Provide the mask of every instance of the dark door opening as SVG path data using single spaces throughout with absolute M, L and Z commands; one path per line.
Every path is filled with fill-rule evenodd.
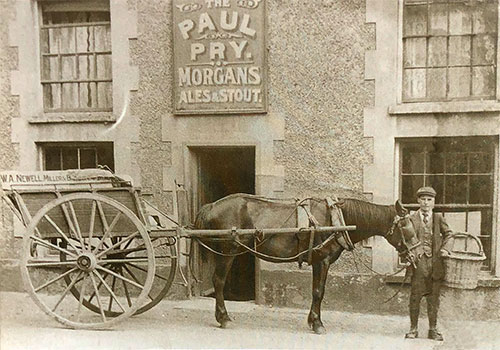
M 213 202 L 230 194 L 237 193 L 244 193 L 255 194 L 255 147 L 207 147 L 193 149 L 197 159 L 197 175 L 198 199 L 200 207 L 204 204 Z M 224 287 L 224 295 L 226 300 L 255 300 L 255 258 L 249 254 L 243 254 L 235 258 Z M 212 254 L 201 248 L 200 252 L 201 264 L 200 268 L 204 280 L 211 283 L 204 283 L 201 293 L 205 295 L 211 295 L 213 291 L 211 282 L 214 264 Z

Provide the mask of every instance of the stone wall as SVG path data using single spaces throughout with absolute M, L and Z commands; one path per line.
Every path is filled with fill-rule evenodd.
M 3 0 L 0 3 L 1 10 L 0 13 L 0 126 L 0 171 L 15 168 L 19 162 L 17 145 L 12 143 L 12 118 L 19 118 L 19 109 L 18 98 L 11 94 L 10 74 L 12 70 L 16 70 L 18 65 L 17 50 L 9 45 L 9 30 L 8 25 L 16 16 L 13 1 Z M 0 282 L 2 289 L 13 290 L 19 288 L 20 282 L 18 275 L 18 264 L 17 260 L 19 247 L 19 242 L 13 237 L 13 216 L 10 210 L 2 201 L 0 204 L 0 262 L 3 266 Z

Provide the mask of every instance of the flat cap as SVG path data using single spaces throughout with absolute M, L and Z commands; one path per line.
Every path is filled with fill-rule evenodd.
M 436 197 L 436 192 L 433 188 L 428 186 L 425 186 L 418 189 L 416 194 L 417 196 L 417 198 L 422 196 L 425 195 L 429 196 Z

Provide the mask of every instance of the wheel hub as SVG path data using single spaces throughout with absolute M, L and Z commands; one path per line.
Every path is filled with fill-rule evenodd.
M 82 253 L 77 259 L 77 265 L 79 269 L 87 272 L 92 271 L 96 268 L 97 264 L 97 260 L 94 254 L 85 252 L 87 253 Z

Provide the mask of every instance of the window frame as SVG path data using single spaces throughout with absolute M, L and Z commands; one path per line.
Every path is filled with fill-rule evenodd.
M 455 210 L 463 208 L 468 218 L 470 211 L 485 209 L 491 209 L 491 235 L 489 236 L 490 244 L 490 253 L 488 265 L 482 267 L 482 273 L 487 275 L 496 274 L 498 270 L 499 258 L 498 252 L 499 234 L 497 230 L 499 217 L 498 209 L 499 177 L 499 140 L 498 135 L 486 135 L 482 136 L 461 136 L 413 137 L 403 137 L 395 139 L 396 145 L 396 155 L 395 159 L 396 169 L 398 169 L 397 176 L 395 180 L 397 197 L 403 200 L 402 196 L 403 186 L 403 154 L 405 146 L 428 144 L 434 140 L 443 140 L 472 139 L 476 137 L 488 137 L 491 141 L 490 153 L 492 158 L 491 170 L 492 184 L 491 204 L 466 204 L 445 203 L 435 204 L 436 212 L 442 212 L 447 209 L 452 209 L 447 213 L 453 213 Z M 418 209 L 418 204 L 412 203 L 403 203 L 410 211 Z M 475 153 L 473 151 L 468 153 Z M 446 218 L 446 211 L 444 215 Z
M 95 150 L 96 164 L 108 167 L 112 172 L 116 166 L 115 153 L 115 143 L 111 141 L 100 142 L 102 141 L 74 142 L 63 141 L 61 142 L 41 142 L 37 143 L 37 145 L 39 156 L 39 168 L 43 171 L 51 171 L 46 169 L 46 152 L 47 148 L 60 149 L 60 150 L 67 149 L 77 149 L 79 170 L 81 164 L 80 160 L 80 156 L 81 150 L 86 149 L 91 149 Z M 112 165 L 103 164 L 99 164 L 100 154 L 107 151 L 111 152 L 108 155 L 112 161 Z
M 91 27 L 98 25 L 109 25 L 110 38 L 109 41 L 111 49 L 107 51 L 92 51 L 93 55 L 94 64 L 96 64 L 97 56 L 103 54 L 108 55 L 110 67 L 109 78 L 105 79 L 82 79 L 78 77 L 74 79 L 58 79 L 54 81 L 49 79 L 45 79 L 43 75 L 44 65 L 44 56 L 54 56 L 58 57 L 59 63 L 59 73 L 62 68 L 61 61 L 61 56 L 76 57 L 77 63 L 79 57 L 83 56 L 76 49 L 74 53 L 60 53 L 54 54 L 42 52 L 43 44 L 43 30 L 54 27 L 74 27 L 78 26 L 77 24 L 51 25 L 44 25 L 43 20 L 43 6 L 49 5 L 56 9 L 50 12 L 75 12 L 96 11 L 107 12 L 111 15 L 110 1 L 100 0 L 78 0 L 74 1 L 64 0 L 59 1 L 43 0 L 38 0 L 38 38 L 39 74 L 40 84 L 41 106 L 42 110 L 45 115 L 59 114 L 68 114 L 69 119 L 73 119 L 78 121 L 81 115 L 88 119 L 92 120 L 113 121 L 113 117 L 108 114 L 113 112 L 113 95 L 114 91 L 113 68 L 113 53 L 111 36 L 112 34 L 111 20 L 104 22 L 89 22 Z M 51 82 L 61 85 L 59 89 L 61 96 L 63 90 L 62 86 L 65 82 L 78 85 L 78 108 L 67 108 L 63 107 L 63 97 L 60 98 L 60 108 L 48 108 L 46 104 L 46 99 L 45 86 L 51 85 Z M 109 83 L 107 94 L 110 98 L 110 105 L 104 108 L 97 107 L 81 108 L 81 89 L 80 85 L 83 83 L 96 83 L 96 99 L 99 94 L 97 83 L 104 83 Z M 43 118 L 38 122 L 46 122 Z M 89 113 L 95 115 L 90 118 Z M 94 73 L 97 74 L 97 66 Z
M 466 98 L 462 99 L 431 100 L 427 99 L 407 101 L 404 98 L 404 90 L 403 81 L 404 69 L 403 65 L 404 55 L 403 31 L 404 23 L 404 12 L 405 0 L 398 0 L 398 25 L 397 29 L 398 33 L 397 58 L 397 84 L 396 82 L 397 89 L 396 106 L 390 107 L 390 114 L 404 114 L 414 110 L 418 112 L 429 113 L 435 110 L 438 112 L 449 109 L 459 111 L 468 111 L 464 103 L 470 102 L 474 104 L 478 103 L 482 104 L 487 103 L 493 103 L 493 107 L 494 111 L 500 110 L 500 105 L 496 104 L 500 101 L 500 1 L 497 2 L 497 29 L 496 52 L 496 60 L 494 65 L 496 81 L 495 86 L 495 98 L 488 100 L 484 100 L 480 98 L 474 98 L 472 95 Z M 404 106 L 412 107 L 408 112 Z M 427 3 L 427 0 L 422 0 L 422 3 Z M 477 110 L 476 106 L 472 111 Z

